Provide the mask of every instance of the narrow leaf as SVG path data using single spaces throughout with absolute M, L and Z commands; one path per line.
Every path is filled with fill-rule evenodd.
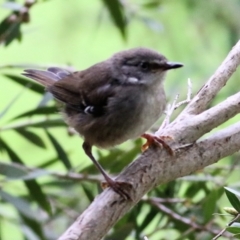
M 123 14 L 123 7 L 120 1 L 118 0 L 102 0 L 105 5 L 107 8 L 116 26 L 120 31 L 123 37 L 125 38 L 126 36 L 126 22 L 125 18 Z
M 36 180 L 28 180 L 24 181 L 28 189 L 31 196 L 46 212 L 51 215 L 51 207 L 46 195 L 43 192 L 40 186 L 37 182 Z
M 231 227 L 227 227 L 226 230 L 231 233 L 234 234 L 234 239 L 240 239 L 240 227 L 236 227 L 230 226 Z
M 37 216 L 35 212 L 29 207 L 30 204 L 25 200 L 21 198 L 13 196 L 6 192 L 0 189 L 0 194 L 1 198 L 7 202 L 11 203 L 17 210 L 25 216 L 31 219 L 33 219 L 37 218 Z
M 135 228 L 134 223 L 130 222 L 128 222 L 114 230 L 115 231 L 104 239 L 107 240 L 113 240 L 111 239 L 118 240 L 122 240 L 127 238 L 134 229 Z
M 29 218 L 24 215 L 20 213 L 20 215 L 25 225 L 30 229 L 38 236 L 40 240 L 46 240 L 46 236 L 45 238 L 44 233 L 42 226 L 42 223 L 36 220 L 39 218 L 31 219 L 33 218 Z M 32 233 L 31 236 L 32 238 Z M 26 239 L 28 239 L 27 237 Z M 32 239 L 31 237 L 30 239 Z
M 8 16 L 4 19 L 3 20 L 0 24 L 0 37 L 2 38 L 5 33 L 10 27 L 11 26 L 11 22 L 9 20 L 9 16 L 11 15 Z
M 225 187 L 225 191 L 226 195 L 228 198 L 228 199 L 233 207 L 240 213 L 240 202 L 238 198 L 237 199 L 236 194 L 240 194 L 238 192 L 234 190 L 227 187 Z
M 82 184 L 81 182 L 81 186 L 84 192 L 90 203 L 94 200 L 95 197 L 92 189 L 90 189 L 90 186 L 88 182 L 87 184 L 83 182 Z
M 53 159 L 47 160 L 47 161 L 42 163 L 37 166 L 37 168 L 46 168 L 52 165 L 52 164 L 56 164 L 54 163 L 58 162 L 58 158 L 54 157 Z
M 14 120 L 17 119 L 25 117 L 30 117 L 36 115 L 46 115 L 55 114 L 57 112 L 57 108 L 54 106 L 43 106 L 45 107 L 40 107 L 33 110 L 28 111 L 21 114 L 13 118 Z
M 31 180 L 29 181 L 24 181 L 29 193 L 34 200 L 47 212 L 50 214 L 51 214 L 51 208 L 50 204 L 47 199 L 46 195 L 43 193 L 41 188 L 39 184 L 35 180 Z M 24 165 L 22 160 L 1 138 L 0 140 L 0 144 L 8 154 L 11 160 L 12 161 Z
M 46 130 L 45 130 L 53 146 L 54 147 L 59 158 L 62 162 L 64 165 L 68 170 L 72 168 L 70 161 L 65 151 L 56 139 L 56 137 L 55 139 L 51 133 Z
M 37 146 L 42 148 L 46 148 L 46 147 L 43 141 L 38 135 L 33 132 L 30 131 L 23 128 L 21 129 L 16 129 L 15 131 L 22 136 L 28 141 L 31 143 L 32 143 Z
M 56 127 L 62 127 L 62 126 L 66 127 L 66 125 L 61 118 L 57 118 L 59 119 L 46 119 L 34 121 L 28 121 L 21 123 L 13 125 L 7 126 L 1 128 L 1 131 L 12 130 L 20 129 L 30 127 L 38 128 L 42 128 L 47 127 L 45 128 Z
M 45 170 L 41 169 L 32 170 L 28 170 L 23 166 L 18 164 L 10 163 L 6 163 L 0 162 L 0 174 L 5 176 L 9 179 L 6 180 L 29 180 L 34 179 L 51 174 L 51 173 Z
M 29 86 L 30 89 L 35 92 L 41 94 L 44 92 L 44 88 L 40 85 L 32 81 L 31 82 L 25 78 L 18 76 L 17 76 L 10 74 L 4 74 L 4 76 L 23 86 Z
M 240 192 L 230 188 L 226 187 L 225 188 L 226 190 L 232 193 L 240 198 Z
M 18 178 L 23 176 L 27 174 L 28 174 L 27 170 L 20 167 L 15 164 L 13 166 L 13 163 L 7 164 L 9 163 L 0 162 L 0 174 L 5 176 L 9 178 Z
M 203 210 L 204 222 L 205 223 L 209 222 L 212 218 L 212 216 L 217 210 L 217 202 L 220 198 L 223 193 L 223 189 L 221 187 L 220 189 L 212 190 L 211 191 L 208 195 L 207 193 L 203 206 Z
M 156 0 L 152 1 L 150 1 L 146 3 L 143 3 L 142 6 L 146 8 L 155 8 L 159 7 L 162 3 L 162 1 Z
M 20 93 L 17 94 L 9 103 L 9 105 L 8 103 L 4 110 L 0 113 L 0 118 L 2 118 L 8 111 L 19 98 L 24 92 L 26 90 L 25 86 L 20 92 Z
M 16 39 L 20 41 L 21 39 L 21 34 L 20 29 L 21 23 L 19 22 L 14 22 L 16 23 L 12 23 L 10 28 L 7 31 L 7 32 L 4 43 L 6 47 L 7 46 L 12 42 L 12 41 Z
M 142 232 L 147 226 L 151 224 L 151 223 L 155 218 L 157 214 L 159 214 L 158 210 L 157 212 L 155 208 L 150 208 L 149 212 L 148 213 L 144 218 L 143 222 L 142 223 L 139 227 L 140 230 L 141 228 Z

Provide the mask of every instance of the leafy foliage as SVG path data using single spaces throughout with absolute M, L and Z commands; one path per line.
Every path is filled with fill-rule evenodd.
M 227 231 L 231 233 L 233 233 L 235 238 L 240 239 L 240 222 L 239 224 L 240 216 L 240 202 L 239 198 L 240 196 L 240 192 L 237 191 L 233 189 L 225 187 L 225 192 L 228 198 L 228 199 L 231 204 L 233 208 L 228 207 L 223 209 L 231 215 L 234 216 L 233 220 L 230 221 L 226 230 Z
M 186 91 L 186 78 L 191 77 L 196 91 L 214 70 L 238 38 L 240 26 L 239 16 L 240 6 L 237 0 L 229 2 L 219 0 L 217 5 L 210 1 L 168 1 L 156 0 L 132 1 L 108 0 L 96 1 L 89 7 L 89 1 L 57 1 L 8 1 L 4 3 L 1 8 L 0 31 L 1 54 L 0 77 L 1 82 L 0 121 L 0 238 L 4 240 L 9 239 L 9 231 L 15 240 L 56 239 L 66 229 L 89 204 L 100 191 L 101 176 L 81 150 L 81 140 L 76 134 L 69 130 L 59 115 L 58 110 L 50 95 L 45 94 L 42 87 L 20 75 L 26 62 L 39 62 L 54 61 L 56 65 L 63 64 L 67 69 L 70 61 L 76 65 L 93 64 L 98 55 L 100 60 L 115 51 L 134 46 L 144 46 L 160 49 L 170 58 L 185 62 L 185 68 L 174 80 L 172 75 L 166 83 L 167 95 L 173 99 L 176 93 L 181 92 L 182 99 Z M 239 193 L 239 155 L 235 154 L 215 165 L 164 185 L 156 187 L 143 198 L 135 208 L 121 219 L 104 239 L 113 239 L 142 240 L 146 235 L 149 240 L 170 239 L 211 239 L 223 229 L 228 221 L 226 216 L 213 214 L 222 212 L 224 205 L 229 204 L 227 199 L 238 214 L 240 210 Z M 109 150 L 96 150 L 94 154 L 105 169 L 116 175 L 140 153 L 142 141 L 138 139 Z M 232 81 L 224 90 L 221 96 L 214 101 L 218 102 L 235 92 L 239 87 L 238 81 Z M 234 234 L 239 239 L 239 224 L 237 221 L 226 229 L 221 239 L 227 239 Z M 236 190 L 225 188 L 226 197 L 224 193 L 224 186 L 235 184 Z M 98 20 L 100 24 L 98 29 L 94 28 Z M 90 32 L 92 21 L 94 26 Z M 54 25 L 55 19 L 59 25 Z M 115 27 L 120 35 L 115 33 Z M 19 43 L 13 40 L 23 40 Z M 22 64 L 15 64 L 18 60 Z M 71 58 L 67 57 L 70 52 Z

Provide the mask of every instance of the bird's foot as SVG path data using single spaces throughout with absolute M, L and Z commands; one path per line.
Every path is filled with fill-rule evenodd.
M 115 192 L 122 196 L 125 200 L 132 200 L 132 199 L 129 193 L 130 193 L 133 187 L 132 184 L 126 182 L 116 181 L 109 177 L 105 178 L 106 182 L 102 182 L 102 184 L 101 185 L 103 189 L 106 189 L 108 187 L 112 188 Z
M 170 155 L 174 155 L 174 151 L 173 150 L 165 141 L 172 140 L 172 137 L 168 136 L 157 136 L 150 134 L 145 133 L 140 136 L 144 138 L 147 140 L 145 144 L 143 144 L 142 149 L 143 152 L 147 150 L 151 145 L 155 145 L 159 146 L 160 145 L 166 149 L 169 153 Z

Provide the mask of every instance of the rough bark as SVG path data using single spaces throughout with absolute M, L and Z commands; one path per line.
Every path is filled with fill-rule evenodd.
M 177 118 L 163 129 L 159 130 L 156 134 L 162 136 L 170 136 L 168 143 L 174 150 L 174 155 L 170 155 L 169 152 L 162 148 L 153 146 L 146 151 L 118 175 L 117 180 L 130 182 L 133 187 L 129 191 L 133 201 L 126 201 L 110 189 L 103 191 L 66 231 L 58 240 L 96 240 L 101 239 L 118 220 L 133 207 L 134 207 L 143 196 L 146 193 L 156 186 L 190 174 L 196 171 L 212 164 L 224 157 L 234 153 L 240 149 L 240 122 L 232 125 L 202 140 L 197 140 L 205 134 L 233 117 L 240 112 L 240 91 L 212 108 L 207 109 L 211 101 L 226 83 L 237 68 L 240 63 L 240 40 L 226 58 L 214 74 L 200 90 L 188 105 Z

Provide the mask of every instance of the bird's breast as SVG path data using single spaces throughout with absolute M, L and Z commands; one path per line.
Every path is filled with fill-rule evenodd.
M 136 138 L 145 132 L 159 119 L 165 108 L 166 99 L 163 88 L 161 86 L 151 90 L 145 89 L 122 89 L 117 96 L 110 98 L 106 107 L 106 110 L 104 115 L 100 117 L 95 117 L 90 115 L 78 114 L 77 115 L 65 118 L 69 125 L 73 126 L 84 138 L 88 142 L 92 145 L 95 145 L 99 147 L 106 148 L 120 144 L 130 139 Z

